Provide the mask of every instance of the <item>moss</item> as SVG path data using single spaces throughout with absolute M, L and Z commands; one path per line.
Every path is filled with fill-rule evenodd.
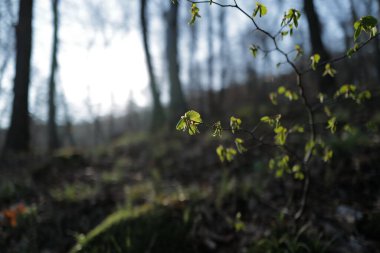
M 79 253 L 86 252 L 90 253 L 119 252 L 128 252 L 132 253 L 149 252 L 164 252 L 168 253 L 189 252 L 194 252 L 192 240 L 189 236 L 190 227 L 189 223 L 184 222 L 182 209 L 175 207 L 162 207 L 164 206 L 154 207 L 146 205 L 134 210 L 121 210 L 111 215 L 86 235 L 78 236 L 78 242 L 70 253 Z

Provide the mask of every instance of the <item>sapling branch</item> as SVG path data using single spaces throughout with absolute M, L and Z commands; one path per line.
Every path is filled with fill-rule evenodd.
M 281 35 L 288 34 L 292 35 L 293 29 L 298 27 L 298 20 L 301 15 L 298 10 L 292 9 L 285 13 L 280 29 L 274 34 L 272 34 L 258 25 L 255 18 L 258 13 L 260 18 L 267 13 L 266 7 L 259 3 L 256 4 L 256 8 L 252 16 L 239 6 L 236 0 L 233 0 L 233 4 L 228 4 L 207 0 L 202 1 L 186 0 L 188 2 L 194 4 L 213 4 L 223 8 L 233 8 L 237 10 L 251 21 L 254 27 L 254 31 L 260 32 L 272 41 L 274 48 L 270 49 L 264 49 L 258 45 L 253 45 L 250 49 L 253 55 L 256 56 L 258 50 L 266 55 L 273 52 L 277 52 L 285 58 L 285 62 L 280 62 L 280 65 L 285 63 L 290 66 L 296 77 L 296 86 L 304 106 L 307 117 L 308 125 L 308 132 L 307 144 L 312 143 L 311 147 L 305 150 L 303 158 L 301 158 L 285 144 L 287 132 L 287 129 L 283 127 L 275 128 L 280 136 L 271 146 L 278 148 L 283 152 L 293 157 L 300 162 L 304 176 L 304 183 L 300 205 L 294 216 L 296 220 L 301 218 L 306 207 L 310 183 L 310 168 L 309 164 L 313 155 L 317 138 L 317 132 L 315 118 L 315 106 L 312 105 L 307 95 L 303 80 L 305 74 L 328 65 L 326 73 L 332 75 L 336 72 L 331 68 L 331 64 L 345 59 L 357 52 L 379 35 L 377 32 L 372 32 L 378 20 L 368 16 L 355 23 L 355 41 L 362 31 L 366 32 L 370 31 L 370 38 L 360 44 L 355 44 L 354 48 L 346 54 L 319 63 L 320 56 L 316 53 L 312 58 L 314 60 L 312 65 L 303 71 L 296 65 L 295 60 L 304 53 L 300 46 L 296 45 L 296 48 L 286 53 L 278 44 L 277 38 Z M 254 140 L 263 145 L 270 145 L 264 142 L 261 138 L 257 138 L 254 133 L 260 124 L 256 125 L 251 131 L 240 128 L 240 122 L 237 127 L 227 128 L 221 128 L 218 130 L 230 130 L 234 135 L 235 132 L 243 132 L 249 134 Z M 290 60 L 290 55 L 297 51 L 297 55 L 294 60 Z M 283 32 L 286 27 L 289 27 L 289 31 Z

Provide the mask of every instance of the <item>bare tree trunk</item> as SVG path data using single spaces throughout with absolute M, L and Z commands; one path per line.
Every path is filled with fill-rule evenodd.
M 221 65 L 221 81 L 220 79 L 221 85 L 218 98 L 219 109 L 223 110 L 222 106 L 225 98 L 225 91 L 227 84 L 227 67 L 226 63 L 228 59 L 227 54 L 228 49 L 227 45 L 226 34 L 227 27 L 226 18 L 226 14 L 225 10 L 221 9 L 220 8 L 219 18 L 218 16 L 219 22 L 219 34 L 220 48 L 219 55 L 220 59 L 219 62 Z M 219 117 L 220 113 L 218 110 L 217 117 L 218 115 Z
M 73 131 L 72 122 L 69 111 L 69 107 L 66 100 L 65 95 L 62 91 L 60 94 L 60 100 L 61 104 L 60 104 L 63 109 L 64 116 L 65 120 L 65 124 L 64 128 L 65 134 L 64 133 L 65 139 L 66 137 L 68 141 L 68 145 L 72 147 L 76 146 L 76 143 L 73 135 Z
M 378 79 L 378 82 L 380 82 L 380 40 L 378 36 L 375 39 L 375 45 L 374 43 L 376 54 L 376 63 Z M 376 1 L 378 2 L 378 16 L 380 16 L 380 0 Z
M 151 94 L 152 94 L 153 104 L 152 121 L 151 126 L 152 130 L 162 127 L 165 121 L 165 117 L 163 108 L 160 100 L 160 96 L 154 72 L 152 61 L 149 44 L 148 29 L 148 23 L 146 18 L 147 0 L 141 0 L 140 17 L 143 39 L 144 49 L 146 60 L 149 77 Z
M 207 30 L 207 36 L 208 56 L 207 62 L 208 78 L 208 85 L 207 89 L 208 95 L 208 109 L 211 114 L 213 114 L 214 110 L 214 98 L 213 94 L 214 82 L 214 62 L 213 45 L 214 47 L 213 38 L 213 23 L 211 11 L 211 8 L 207 8 L 207 17 L 208 21 Z
M 321 57 L 321 61 L 330 59 L 331 57 L 329 53 L 325 47 L 322 40 L 322 33 L 323 33 L 319 18 L 314 5 L 314 0 L 304 0 L 304 8 L 308 22 L 310 39 L 311 39 L 312 53 L 315 54 L 319 54 Z M 334 78 L 330 76 L 322 77 L 323 70 L 317 71 L 319 87 L 319 90 L 324 93 L 331 95 L 334 93 L 336 86 L 335 88 L 336 83 Z
M 29 127 L 28 98 L 29 92 L 30 66 L 32 43 L 32 22 L 33 0 L 20 0 L 19 5 L 19 19 L 16 28 L 16 71 L 13 90 L 14 94 L 10 127 L 7 133 L 5 145 L 5 150 L 17 152 L 28 151 L 30 138 Z
M 178 120 L 180 116 L 185 112 L 187 107 L 180 80 L 179 75 L 180 70 L 178 60 L 178 23 L 177 21 L 178 17 L 178 5 L 171 4 L 167 16 L 166 47 L 166 51 L 168 63 L 168 73 L 170 84 L 170 108 L 169 122 L 174 125 Z
M 56 116 L 56 87 L 55 74 L 57 69 L 58 61 L 57 63 L 58 45 L 58 40 L 59 18 L 59 9 L 58 11 L 59 0 L 52 0 L 53 24 L 53 37 L 52 54 L 50 74 L 48 92 L 48 149 L 50 153 L 59 147 L 59 143 L 57 131 Z

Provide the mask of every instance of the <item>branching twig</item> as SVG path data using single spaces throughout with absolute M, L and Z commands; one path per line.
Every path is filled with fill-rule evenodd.
M 258 46 L 257 48 L 266 54 L 275 51 L 281 54 L 285 58 L 285 62 L 291 67 L 297 77 L 297 81 L 296 84 L 298 88 L 298 92 L 301 97 L 303 104 L 304 104 L 308 119 L 309 131 L 309 135 L 308 142 L 312 142 L 315 143 L 316 139 L 316 128 L 314 110 L 305 93 L 305 87 L 302 80 L 304 75 L 316 68 L 320 68 L 328 63 L 332 63 L 340 61 L 347 58 L 347 54 L 322 62 L 316 65 L 314 69 L 310 67 L 305 70 L 301 71 L 290 58 L 289 55 L 295 51 L 295 49 L 287 53 L 278 46 L 277 38 L 289 23 L 282 25 L 278 32 L 273 35 L 259 26 L 253 16 L 250 15 L 238 5 L 236 0 L 233 0 L 234 4 L 224 4 L 213 1 L 201 1 L 185 0 L 188 2 L 198 4 L 214 4 L 223 7 L 235 8 L 252 22 L 255 28 L 255 30 L 263 34 L 273 41 L 274 49 L 268 50 L 262 49 Z M 309 150 L 306 150 L 303 159 L 301 159 L 305 177 L 301 201 L 299 210 L 295 213 L 295 219 L 301 218 L 304 212 L 306 206 L 308 194 L 310 186 L 310 173 L 308 165 L 311 159 L 314 147 Z M 380 34 L 376 34 L 360 45 L 354 50 L 357 52 Z M 290 153 L 297 158 L 298 158 L 297 154 L 285 146 L 281 146 L 285 151 Z M 262 140 L 254 136 L 253 132 L 246 130 L 240 130 L 248 133 L 257 141 L 263 142 Z

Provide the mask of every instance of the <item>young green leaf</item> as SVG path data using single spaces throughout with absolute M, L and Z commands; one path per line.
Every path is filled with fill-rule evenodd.
M 191 18 L 189 22 L 190 25 L 193 25 L 195 23 L 196 19 L 201 17 L 199 13 L 199 9 L 196 4 L 197 3 L 193 3 L 191 9 Z
M 266 123 L 272 127 L 277 127 L 279 124 L 279 122 L 281 118 L 281 114 L 279 114 L 274 116 L 268 117 L 270 116 L 264 116 L 260 119 L 262 123 L 263 122 Z
M 276 135 L 275 136 L 275 143 L 278 145 L 285 145 L 287 136 L 287 130 L 286 128 L 282 126 L 279 126 L 275 128 L 274 131 Z
M 251 45 L 249 49 L 253 57 L 256 58 L 258 51 L 259 48 L 255 45 Z
M 313 70 L 316 70 L 317 66 L 318 62 L 319 64 L 320 59 L 320 55 L 318 54 L 314 54 L 314 55 L 310 57 L 311 61 L 311 66 Z
M 292 172 L 294 173 L 294 178 L 297 180 L 303 180 L 304 178 L 304 172 L 303 174 L 302 169 L 300 165 L 299 164 L 295 164 L 292 168 Z
M 327 146 L 324 150 L 323 157 L 323 161 L 326 162 L 330 161 L 331 160 L 333 156 L 333 151 L 329 148 Z
M 256 1 L 256 6 L 253 13 L 253 17 L 256 17 L 257 14 L 259 14 L 259 17 L 265 16 L 267 13 L 267 8 L 264 4 L 257 2 Z
M 296 44 L 298 45 L 295 45 L 295 49 L 297 53 L 295 59 L 299 58 L 300 57 L 304 54 L 304 52 L 300 45 Z
M 221 145 L 219 145 L 216 150 L 216 152 L 221 162 L 224 162 L 225 158 L 225 154 L 226 152 L 225 148 Z
M 237 118 L 236 118 L 233 116 L 231 116 L 230 119 L 230 124 L 231 130 L 234 135 L 235 131 L 240 129 L 240 126 L 242 122 L 241 119 Z
M 221 162 L 227 161 L 230 162 L 233 160 L 237 153 L 237 151 L 233 148 L 225 148 L 221 145 L 219 145 L 216 150 L 216 152 Z
M 377 33 L 377 29 L 376 27 L 378 22 L 377 19 L 372 16 L 364 16 L 354 23 L 354 41 L 356 41 L 359 37 L 362 31 L 366 33 L 371 37 L 375 36 Z
M 221 137 L 222 133 L 222 128 L 221 123 L 222 122 L 218 121 L 212 126 L 213 130 L 212 136 L 215 137 Z
M 328 76 L 334 77 L 336 73 L 336 70 L 332 68 L 330 63 L 328 63 L 325 65 L 325 69 L 323 75 L 323 76 L 330 75 Z
M 247 150 L 243 145 L 244 141 L 242 139 L 238 138 L 235 139 L 235 144 L 237 149 L 239 153 L 243 153 L 247 151 Z
M 269 95 L 269 99 L 270 99 L 273 105 L 277 105 L 278 104 L 277 99 L 277 93 L 271 92 Z
M 330 130 L 333 135 L 336 131 L 337 122 L 336 121 L 336 117 L 334 117 L 330 118 L 327 122 L 327 127 L 325 128 L 330 129 Z
M 203 122 L 199 113 L 193 110 L 191 110 L 187 112 L 182 116 L 181 117 L 179 121 L 176 126 L 176 129 L 179 131 L 184 131 L 188 130 L 189 135 L 193 135 L 199 133 L 197 126 Z

